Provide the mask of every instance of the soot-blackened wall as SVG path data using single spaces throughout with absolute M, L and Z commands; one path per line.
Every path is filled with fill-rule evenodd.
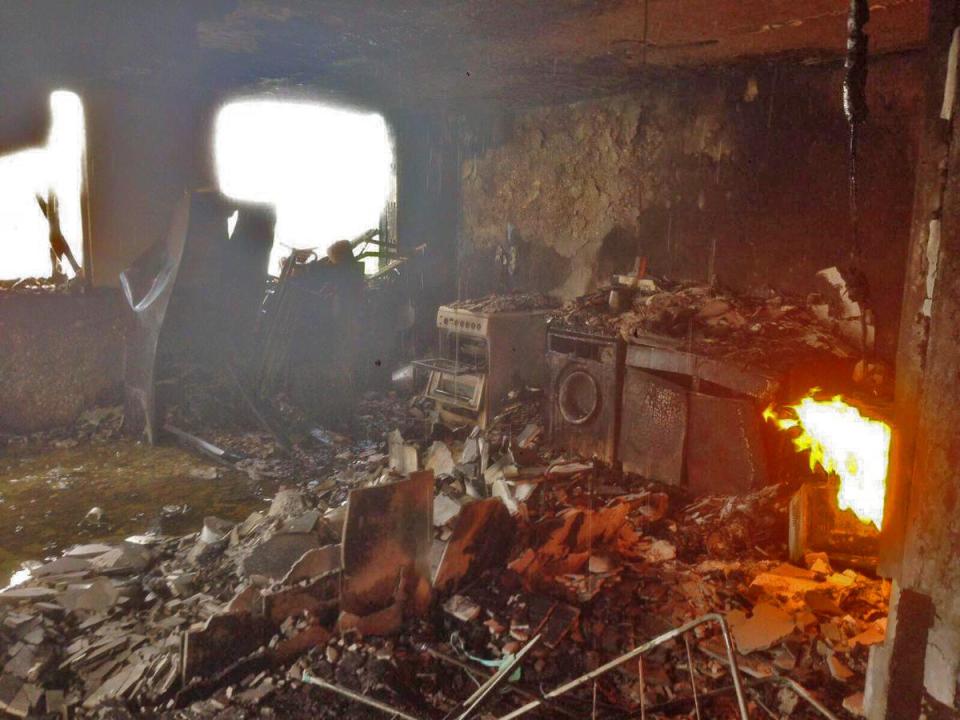
M 475 296 L 492 288 L 494 250 L 505 238 L 509 222 L 522 254 L 517 284 L 570 297 L 603 283 L 613 272 L 628 272 L 637 253 L 648 256 L 651 273 L 705 280 L 712 269 L 719 281 L 744 292 L 772 288 L 802 294 L 815 289 L 814 275 L 819 269 L 849 261 L 851 241 L 848 207 L 847 130 L 841 106 L 842 67 L 774 63 L 750 68 L 718 69 L 660 79 L 635 94 L 528 111 L 500 118 L 500 133 L 490 133 L 462 164 L 460 232 L 462 293 Z M 870 117 L 863 134 L 860 176 L 864 268 L 874 292 L 880 353 L 890 357 L 895 345 L 912 202 L 914 168 L 920 120 L 921 66 L 918 56 L 910 54 L 875 59 L 871 65 L 869 83 Z

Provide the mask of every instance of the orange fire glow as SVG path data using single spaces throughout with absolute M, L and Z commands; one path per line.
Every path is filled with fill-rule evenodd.
M 855 407 L 845 402 L 840 395 L 828 400 L 815 400 L 812 392 L 797 404 L 787 406 L 788 415 L 779 416 L 771 404 L 763 413 L 765 419 L 774 422 L 780 429 L 787 430 L 798 428 L 800 432 L 793 440 L 798 452 L 808 451 L 811 470 L 819 464 L 826 472 L 836 474 L 840 481 L 837 498 L 840 509 L 851 509 L 863 523 L 873 523 L 879 530 L 882 523 L 891 438 L 891 427 L 883 421 L 867 418 Z

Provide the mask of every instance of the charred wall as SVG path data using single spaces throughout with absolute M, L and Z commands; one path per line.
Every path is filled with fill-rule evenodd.
M 102 290 L 83 295 L 10 293 L 0 294 L 0 433 L 26 433 L 72 423 L 84 409 L 96 404 L 118 403 L 121 396 L 122 370 L 122 299 L 117 291 Z
M 648 256 L 652 273 L 704 280 L 710 275 L 740 291 L 759 291 L 769 287 L 800 294 L 814 290 L 814 272 L 848 260 L 851 245 L 848 209 L 847 133 L 841 105 L 842 68 L 836 65 L 815 67 L 774 63 L 761 66 L 677 74 L 629 95 L 570 105 L 539 108 L 500 119 L 498 132 L 489 132 L 489 119 L 475 123 L 474 152 L 462 165 L 462 211 L 460 233 L 463 294 L 478 295 L 493 287 L 493 253 L 511 225 L 522 255 L 516 284 L 571 297 L 604 282 L 615 271 L 628 271 L 637 253 Z M 921 65 L 918 56 L 907 54 L 876 59 L 870 68 L 869 93 L 871 116 L 866 126 L 860 170 L 865 268 L 876 299 L 879 351 L 890 357 L 895 347 L 920 123 Z

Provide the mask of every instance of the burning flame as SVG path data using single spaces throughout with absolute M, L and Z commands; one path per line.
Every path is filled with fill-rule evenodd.
M 828 400 L 817 400 L 809 394 L 797 404 L 788 406 L 792 416 L 780 417 L 770 405 L 762 414 L 766 420 L 775 422 L 779 428 L 785 430 L 799 428 L 800 434 L 792 439 L 798 452 L 810 451 L 809 459 L 811 470 L 819 465 L 828 473 L 835 473 L 840 479 L 837 501 L 841 510 L 851 509 L 863 523 L 873 523 L 879 530 L 882 523 L 891 438 L 891 427 L 884 422 L 864 417 L 857 408 L 845 402 L 840 395 Z

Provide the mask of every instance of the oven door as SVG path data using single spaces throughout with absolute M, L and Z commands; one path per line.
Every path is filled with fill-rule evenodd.
M 465 408 L 475 412 L 480 412 L 486 376 L 485 374 L 457 374 L 438 371 L 433 371 L 430 376 L 426 396 L 445 405 Z

